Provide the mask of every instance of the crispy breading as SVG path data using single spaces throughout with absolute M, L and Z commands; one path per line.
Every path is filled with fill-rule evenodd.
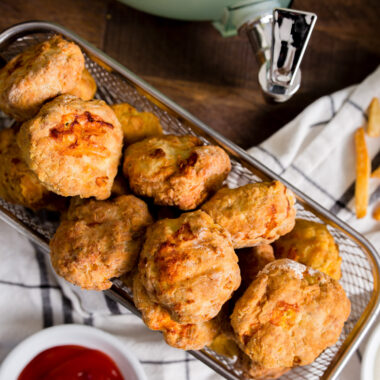
M 85 101 L 93 99 L 97 90 L 97 86 L 95 81 L 89 71 L 85 68 L 82 73 L 81 77 L 75 88 L 67 92 L 70 94 L 80 98 Z
M 339 280 L 341 276 L 341 263 L 342 259 L 339 255 L 339 248 L 330 232 L 328 230 L 326 225 L 319 223 L 301 219 L 297 219 L 293 230 L 279 239 L 274 244 L 276 258 L 288 258 L 299 262 L 325 273 L 334 279 Z
M 111 106 L 119 120 L 122 126 L 125 142 L 128 144 L 132 144 L 148 137 L 159 136 L 163 134 L 162 128 L 159 120 L 157 116 L 150 112 L 140 112 L 136 109 L 127 103 L 122 103 L 118 104 L 115 104 Z
M 217 317 L 211 320 L 194 324 L 180 324 L 172 319 L 167 310 L 150 299 L 142 283 L 139 275 L 135 275 L 133 283 L 133 292 L 134 302 L 136 306 L 141 312 L 144 323 L 152 330 L 162 330 L 165 341 L 171 346 L 186 350 L 198 350 L 211 343 L 215 336 L 218 334 L 219 328 Z
M 242 283 L 244 288 L 248 287 L 255 279 L 258 273 L 269 263 L 275 260 L 274 251 L 272 246 L 268 244 L 262 244 L 257 246 L 248 248 L 241 249 L 236 251 L 239 259 L 239 266 L 241 271 Z
M 164 219 L 157 222 L 148 228 L 144 245 L 140 255 L 139 270 L 142 282 L 151 300 L 163 307 L 169 312 L 172 319 L 180 323 L 198 323 L 210 320 L 218 314 L 224 304 L 240 284 L 240 271 L 237 263 L 238 259 L 233 249 L 228 234 L 205 213 L 200 211 L 182 214 L 178 219 Z
M 216 146 L 204 146 L 198 138 L 193 136 L 183 136 L 165 135 L 167 136 L 149 138 L 131 145 L 126 149 L 123 168 L 124 175 L 129 179 L 130 187 L 135 194 L 142 196 L 152 197 L 155 203 L 161 205 L 176 206 L 183 210 L 190 210 L 195 208 L 220 187 L 230 171 L 231 166 L 229 158 L 223 149 Z
M 132 269 L 137 261 L 146 228 L 153 221 L 148 211 L 147 205 L 141 200 L 131 195 L 123 195 L 112 200 L 104 201 L 73 199 L 69 209 L 62 221 L 50 243 L 52 265 L 58 274 L 68 281 L 85 289 L 103 290 L 108 288 L 112 285 L 110 278 L 118 277 Z
M 215 222 L 225 228 L 231 235 L 232 241 L 234 248 L 238 248 L 251 247 L 260 244 L 269 244 L 283 235 L 291 231 L 294 225 L 296 210 L 294 206 L 295 200 L 293 193 L 278 181 L 249 184 L 235 189 L 222 188 L 206 203 L 200 208 L 213 218 Z
M 83 198 L 94 196 L 98 199 L 105 199 L 109 197 L 121 154 L 122 142 L 122 133 L 120 124 L 110 107 L 100 100 L 84 101 L 71 95 L 61 95 L 43 106 L 36 117 L 23 124 L 18 135 L 18 144 L 29 167 L 34 171 L 38 178 L 49 190 L 64 196 L 74 196 L 78 195 Z
M 36 115 L 43 103 L 47 100 L 61 94 L 66 93 L 74 89 L 79 82 L 84 68 L 84 58 L 80 49 L 75 43 L 64 40 L 61 36 L 56 35 L 48 40 L 31 47 L 23 52 L 19 54 L 6 64 L 0 71 L 0 108 L 9 115 L 20 121 L 27 120 Z
M 255 364 L 265 369 L 288 368 L 299 365 L 306 365 L 310 363 L 326 348 L 335 344 L 350 313 L 350 302 L 340 284 L 335 280 L 323 273 L 289 259 L 280 259 L 268 264 L 258 275 L 256 279 L 237 302 L 231 317 L 231 323 L 241 349 L 253 360 Z
M 241 369 L 246 377 L 250 379 L 261 380 L 265 380 L 276 379 L 278 378 L 290 370 L 290 368 L 283 367 L 281 368 L 265 368 L 259 365 L 253 361 L 243 352 L 239 350 L 238 358 L 236 366 Z
M 44 187 L 33 172 L 28 167 L 23 158 L 20 150 L 16 142 L 16 131 L 12 128 L 0 130 L 0 197 L 8 202 L 25 206 L 35 211 L 44 208 L 54 211 L 60 211 L 64 209 L 65 205 L 65 200 L 57 195 L 51 192 Z

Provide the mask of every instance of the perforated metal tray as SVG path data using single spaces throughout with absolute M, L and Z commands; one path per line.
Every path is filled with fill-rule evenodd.
M 281 378 L 286 379 L 336 379 L 338 375 L 369 329 L 380 309 L 379 271 L 380 263 L 375 250 L 364 238 L 347 225 L 250 156 L 244 151 L 188 113 L 114 60 L 73 33 L 56 24 L 36 21 L 13 26 L 0 34 L 0 56 L 6 61 L 33 44 L 46 39 L 55 33 L 61 34 L 66 38 L 76 42 L 82 49 L 86 58 L 86 66 L 97 82 L 98 90 L 96 97 L 104 100 L 108 103 L 128 102 L 138 109 L 152 112 L 158 116 L 166 133 L 198 135 L 204 142 L 220 145 L 231 155 L 232 168 L 227 180 L 230 188 L 261 180 L 278 179 L 296 193 L 298 217 L 325 222 L 338 244 L 343 261 L 341 283 L 350 298 L 352 307 L 351 315 L 345 325 L 339 340 L 335 345 L 327 349 L 310 365 L 293 369 Z M 48 243 L 56 228 L 58 221 L 51 219 L 46 212 L 34 213 L 22 207 L 10 204 L 0 199 L 0 217 L 39 245 L 48 253 Z M 190 351 L 194 356 L 228 379 L 241 379 L 243 375 L 234 360 L 218 355 L 209 348 L 199 351 Z M 106 294 L 139 316 L 133 303 L 130 291 L 120 280 L 114 280 L 114 285 Z M 2 113 L 0 119 L 0 128 L 8 127 L 13 121 Z

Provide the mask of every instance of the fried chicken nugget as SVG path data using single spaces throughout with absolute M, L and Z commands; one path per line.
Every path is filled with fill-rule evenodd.
M 268 369 L 290 368 L 299 365 L 306 365 L 310 363 L 326 348 L 336 343 L 338 339 L 344 324 L 350 313 L 350 302 L 340 284 L 335 280 L 323 273 L 289 259 L 280 259 L 268 264 L 258 275 L 256 279 L 237 302 L 231 317 L 231 323 L 240 347 L 253 361 L 253 365 Z
M 215 317 L 219 312 L 222 306 L 230 297 L 240 284 L 240 271 L 237 262 L 237 257 L 233 249 L 228 234 L 205 213 L 200 211 L 182 214 L 178 219 L 164 219 L 157 222 L 148 228 L 144 245 L 140 255 L 139 268 L 141 279 L 150 299 L 167 310 L 173 320 L 182 324 L 205 322 Z
M 272 246 L 268 244 L 262 244 L 254 247 L 241 249 L 236 251 L 239 259 L 239 265 L 241 272 L 242 282 L 245 288 L 249 286 L 252 281 L 254 281 L 258 273 L 269 263 L 275 260 L 274 251 Z
M 80 81 L 84 67 L 84 58 L 80 49 L 75 43 L 64 40 L 61 36 L 56 35 L 48 40 L 34 46 L 19 54 L 6 64 L 6 66 L 0 70 L 0 108 L 7 114 L 20 121 L 27 120 L 37 114 L 43 102 L 60 94 L 69 92 L 75 88 Z
M 222 188 L 206 203 L 200 208 L 213 218 L 215 222 L 225 228 L 231 235 L 233 245 L 235 249 L 238 248 L 251 247 L 260 244 L 269 244 L 283 235 L 291 231 L 294 226 L 296 210 L 294 206 L 295 200 L 293 193 L 278 181 L 249 184 L 235 189 Z
M 0 197 L 8 202 L 21 205 L 29 208 L 35 211 L 44 208 L 54 211 L 58 211 L 64 209 L 64 199 L 49 191 L 43 186 L 32 171 L 28 167 L 22 157 L 21 152 L 16 142 L 16 131 L 12 128 L 0 130 Z
M 18 144 L 28 165 L 32 169 L 39 179 L 49 190 L 64 196 L 78 196 L 85 198 L 93 196 L 100 200 L 110 197 L 113 180 L 116 175 L 122 147 L 122 133 L 120 124 L 110 107 L 100 100 L 84 101 L 71 95 L 61 95 L 43 106 L 36 117 L 23 124 L 18 135 Z
M 133 294 L 135 305 L 141 312 L 144 323 L 152 330 L 162 330 L 165 341 L 171 346 L 186 350 L 198 350 L 211 343 L 214 338 L 218 333 L 219 329 L 217 318 L 196 324 L 180 324 L 172 319 L 167 310 L 155 302 L 151 301 L 140 279 L 140 275 L 135 275 L 133 283 Z
M 70 94 L 82 99 L 86 101 L 89 100 L 93 99 L 97 90 L 97 86 L 95 81 L 89 71 L 85 68 L 82 73 L 81 77 L 79 81 L 74 89 L 68 92 Z
M 122 126 L 125 141 L 128 145 L 152 136 L 159 136 L 163 134 L 162 128 L 159 120 L 157 116 L 150 112 L 140 112 L 136 109 L 127 103 L 121 103 L 119 104 L 115 104 L 111 106 L 119 120 Z
M 131 145 L 126 149 L 123 168 L 124 175 L 129 179 L 130 187 L 135 194 L 154 198 L 154 202 L 159 205 L 176 206 L 183 210 L 194 209 L 222 185 L 230 170 L 231 166 L 229 158 L 224 150 L 216 146 L 203 146 L 201 141 L 196 136 L 183 136 L 165 135 L 167 136 L 149 138 Z
M 118 277 L 132 269 L 136 263 L 146 228 L 153 222 L 145 202 L 131 195 L 124 195 L 109 201 L 103 201 L 74 199 L 65 217 L 62 221 L 50 243 L 52 265 L 58 274 L 68 281 L 85 289 L 102 290 L 109 288 L 112 284 L 110 278 Z
M 276 258 L 288 258 L 299 262 L 327 274 L 334 279 L 339 280 L 341 276 L 341 270 L 340 268 L 342 259 L 339 255 L 339 247 L 335 242 L 333 237 L 324 224 L 301 219 L 297 219 L 293 230 L 289 233 L 282 237 L 274 243 Z

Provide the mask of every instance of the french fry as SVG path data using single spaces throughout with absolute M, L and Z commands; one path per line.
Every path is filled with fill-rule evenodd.
M 356 214 L 357 218 L 362 218 L 366 215 L 369 197 L 369 189 L 370 167 L 370 161 L 366 145 L 364 128 L 362 127 L 355 132 L 356 163 L 356 173 L 355 196 L 355 204 Z
M 380 106 L 379 99 L 375 97 L 374 97 L 371 102 L 368 111 L 368 121 L 367 134 L 371 137 L 379 137 L 380 135 Z
M 373 213 L 373 218 L 378 221 L 380 221 L 380 204 L 378 205 L 377 205 Z
M 380 166 L 372 172 L 371 177 L 374 178 L 380 178 Z

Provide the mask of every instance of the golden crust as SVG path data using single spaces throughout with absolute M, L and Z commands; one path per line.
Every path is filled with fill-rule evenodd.
M 265 368 L 259 365 L 253 361 L 243 352 L 239 350 L 237 365 L 242 370 L 244 374 L 247 378 L 251 378 L 257 380 L 263 380 L 276 379 L 278 378 L 290 370 L 290 368 L 283 367 L 281 368 Z
M 85 68 L 83 71 L 80 79 L 76 86 L 70 91 L 68 91 L 68 93 L 82 99 L 86 101 L 89 100 L 93 99 L 97 90 L 97 86 L 95 81 L 89 71 Z
M 136 109 L 127 103 L 119 103 L 111 106 L 119 120 L 122 126 L 125 142 L 128 144 L 132 144 L 148 137 L 157 136 L 161 136 L 163 133 L 158 117 L 150 112 L 140 112 Z
M 129 179 L 130 186 L 133 192 L 139 195 L 154 198 L 154 202 L 159 205 L 176 206 L 183 210 L 194 209 L 222 185 L 230 170 L 231 166 L 228 155 L 220 148 L 216 146 L 203 146 L 201 141 L 193 136 L 180 136 L 169 135 L 160 137 L 154 137 L 133 144 L 126 149 L 123 168 L 124 175 Z
M 254 281 L 258 273 L 269 263 L 275 260 L 274 251 L 271 245 L 267 244 L 262 244 L 254 247 L 241 249 L 236 252 L 238 256 L 239 260 L 239 265 L 241 272 L 242 282 L 245 288 L 249 286 L 252 281 Z
M 22 205 L 36 211 L 43 208 L 55 211 L 63 210 L 65 203 L 64 199 L 49 191 L 40 183 L 36 176 L 28 167 L 22 157 L 21 152 L 16 142 L 16 131 L 12 128 L 8 129 L 4 129 L 0 131 L 0 197 L 8 202 Z
M 196 324 L 180 324 L 172 319 L 168 311 L 158 304 L 150 300 L 150 299 L 140 279 L 140 275 L 135 275 L 133 283 L 133 290 L 134 302 L 136 306 L 141 312 L 144 323 L 152 330 L 158 330 L 162 331 L 166 342 L 171 346 L 186 350 L 198 350 L 211 343 L 214 338 L 218 333 L 219 329 L 217 318 Z
M 0 107 L 4 112 L 18 120 L 27 120 L 34 116 L 40 108 L 43 102 L 56 96 L 70 91 L 76 86 L 80 79 L 84 68 L 84 57 L 79 47 L 74 43 L 65 40 L 60 36 L 56 35 L 48 40 L 34 46 L 14 57 L 4 68 L 0 70 Z
M 288 258 L 297 261 L 327 274 L 338 281 L 341 276 L 341 270 L 340 268 L 342 259 L 339 255 L 339 248 L 334 239 L 324 224 L 314 222 L 301 219 L 297 219 L 293 230 L 289 233 L 282 237 L 274 243 L 275 253 L 277 258 Z
M 22 125 L 18 137 L 18 144 L 29 167 L 34 171 L 38 178 L 49 190 L 64 196 L 74 196 L 78 195 L 83 198 L 94 196 L 98 199 L 105 199 L 110 196 L 113 180 L 116 175 L 122 147 L 122 134 L 121 127 L 112 110 L 101 100 L 84 101 L 71 95 L 61 95 L 43 106 L 37 116 Z
M 249 184 L 235 189 L 222 188 L 206 203 L 200 208 L 213 218 L 215 222 L 225 228 L 230 233 L 234 248 L 241 248 L 254 246 L 260 244 L 269 244 L 283 235 L 291 231 L 294 226 L 296 210 L 294 206 L 295 200 L 293 193 L 278 181 Z
M 146 228 L 152 221 L 146 204 L 141 200 L 131 195 L 124 195 L 109 201 L 83 200 L 74 198 L 70 207 L 50 243 L 52 265 L 58 274 L 68 281 L 85 289 L 103 290 L 108 288 L 112 285 L 109 280 L 114 277 L 118 277 L 131 270 L 136 263 Z
M 237 263 L 237 259 L 227 233 L 220 226 L 216 225 L 208 215 L 201 211 L 182 214 L 178 219 L 165 219 L 157 222 L 147 229 L 146 240 L 140 255 L 139 270 L 143 284 L 151 300 L 163 307 L 169 312 L 172 319 L 180 323 L 200 323 L 214 318 L 219 312 L 222 306 L 230 297 L 240 284 L 240 271 Z
M 350 313 L 350 302 L 340 284 L 325 274 L 288 259 L 281 259 L 268 264 L 258 275 L 256 279 L 237 302 L 231 317 L 231 323 L 236 335 L 237 340 L 242 350 L 253 360 L 255 364 L 265 369 L 288 368 L 298 365 L 306 365 L 310 363 L 326 348 L 336 343 L 338 339 L 344 324 Z

